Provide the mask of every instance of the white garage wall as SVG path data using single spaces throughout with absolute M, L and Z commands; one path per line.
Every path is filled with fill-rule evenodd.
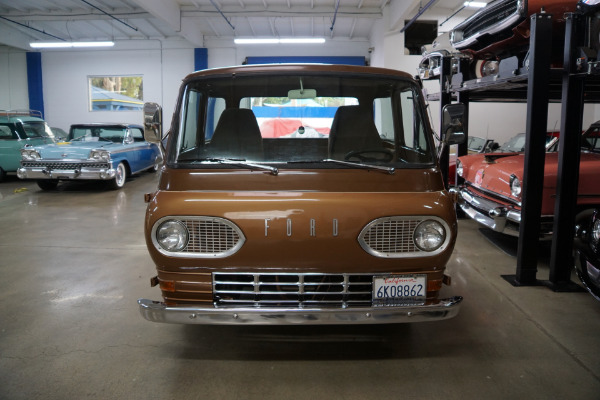
M 470 103 L 469 135 L 491 138 L 501 143 L 518 133 L 524 132 L 526 124 L 526 103 Z M 371 65 L 406 71 L 412 75 L 416 75 L 419 62 L 422 57 L 404 55 L 404 35 L 397 30 L 389 31 L 388 26 L 389 22 L 385 16 L 381 23 L 373 30 L 371 38 L 371 45 L 374 49 L 371 58 Z M 561 104 L 550 104 L 546 126 L 548 130 L 560 129 Z M 586 105 L 584 110 L 583 123 L 584 129 L 600 118 L 600 106 L 594 105 Z M 433 128 L 439 132 L 439 102 L 430 102 L 429 106 Z M 449 30 L 463 19 L 459 14 L 459 18 L 453 18 L 437 29 L 439 33 Z M 424 81 L 424 88 L 430 93 L 439 93 L 439 81 Z M 429 13 L 425 13 L 420 19 L 443 21 L 448 17 Z
M 0 110 L 29 109 L 27 74 L 26 59 L 25 51 L 0 46 Z
M 124 46 L 109 50 L 77 51 L 48 51 L 43 53 L 42 58 L 43 87 L 46 119 L 50 125 L 60 127 L 66 130 L 72 123 L 107 122 L 124 122 L 141 124 L 143 120 L 141 111 L 90 111 L 88 97 L 88 75 L 117 75 L 121 76 L 132 75 L 143 75 L 144 101 L 156 102 L 164 106 L 165 128 L 170 123 L 181 79 L 194 69 L 193 48 L 160 48 L 158 41 L 145 50 L 130 49 Z

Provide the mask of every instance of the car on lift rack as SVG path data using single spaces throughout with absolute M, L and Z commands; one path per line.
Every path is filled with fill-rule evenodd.
M 128 176 L 146 170 L 157 171 L 162 161 L 161 151 L 157 145 L 145 141 L 142 126 L 130 124 L 120 124 L 93 123 L 71 125 L 67 141 L 39 146 L 26 146 L 21 151 L 21 165 L 17 172 L 18 177 L 22 179 L 35 179 L 42 190 L 54 190 L 61 181 L 84 180 L 95 180 L 106 181 L 112 189 L 118 189 L 124 186 Z
M 464 156 L 457 160 L 457 174 L 465 180 L 458 188 L 460 208 L 471 218 L 483 225 L 501 233 L 518 237 L 521 218 L 521 190 L 523 182 L 525 134 L 519 134 L 493 153 Z M 600 206 L 600 120 L 591 125 L 582 135 L 579 180 L 579 188 L 577 204 L 579 211 Z M 541 214 L 540 238 L 545 239 L 552 237 L 553 219 L 557 180 L 558 160 L 558 140 L 556 132 L 549 132 L 547 138 Z
M 21 156 L 21 149 L 27 146 L 35 146 L 53 143 L 53 134 L 50 128 L 43 119 L 40 111 L 26 110 L 0 110 L 0 182 L 4 179 L 7 173 L 15 173 L 20 166 Z
M 578 276 L 586 288 L 596 299 L 600 301 L 600 209 L 594 209 L 577 216 L 576 223 L 573 254 L 575 262 L 575 270 Z
M 553 0 L 496 0 L 489 3 L 483 8 L 452 29 L 450 36 L 450 42 L 456 49 L 471 56 L 475 65 L 475 72 L 480 71 L 479 77 L 498 73 L 499 68 L 498 61 L 512 57 L 517 57 L 517 68 L 526 67 L 529 47 L 530 33 L 530 17 L 534 14 L 542 12 L 553 15 L 553 50 L 552 59 L 555 63 L 562 64 L 562 50 L 564 42 L 564 14 L 576 11 L 577 1 Z

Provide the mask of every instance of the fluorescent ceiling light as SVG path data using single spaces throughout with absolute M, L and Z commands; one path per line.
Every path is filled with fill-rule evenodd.
M 101 41 L 89 42 L 69 42 L 66 41 L 62 42 L 34 42 L 30 43 L 30 47 L 35 48 L 69 48 L 76 47 L 74 48 L 91 47 L 110 47 L 114 46 L 114 42 L 110 41 L 106 41 L 100 42 Z
M 325 42 L 325 38 L 285 38 L 279 39 L 275 38 L 263 39 L 246 39 L 236 38 L 234 40 L 235 44 L 280 44 L 278 43 L 287 44 L 320 44 Z
M 488 4 L 484 2 L 467 1 L 465 3 L 464 1 L 464 6 L 476 8 L 482 8 L 486 6 Z

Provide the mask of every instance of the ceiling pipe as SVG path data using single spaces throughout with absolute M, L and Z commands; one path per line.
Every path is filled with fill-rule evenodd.
M 333 31 L 336 20 L 337 15 L 339 7 L 340 1 L 341 0 L 337 0 L 333 19 L 332 24 L 330 28 L 330 30 L 332 33 L 333 35 Z
M 96 6 L 92 4 L 85 0 L 80 0 L 83 2 L 93 8 L 94 8 L 99 11 L 113 19 L 130 28 L 136 31 L 136 32 L 139 30 L 123 21 L 108 13 Z
M 225 20 L 232 29 L 235 30 L 235 28 L 219 8 L 217 4 L 213 1 L 215 0 L 210 0 L 211 4 L 214 6 L 217 11 Z
M 414 23 L 424 12 L 436 2 L 439 0 L 430 0 L 424 7 L 419 9 L 418 13 L 407 23 L 405 25 L 400 31 L 400 33 L 404 33 L 408 27 Z
M 2 19 L 16 24 L 20 26 L 24 27 L 51 37 L 61 41 L 66 42 L 66 39 L 64 39 L 46 32 L 36 28 L 34 28 L 25 24 L 18 22 L 2 16 L 0 16 L 0 19 Z

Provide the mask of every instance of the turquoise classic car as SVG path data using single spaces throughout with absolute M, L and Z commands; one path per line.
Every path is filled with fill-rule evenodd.
M 109 186 L 113 189 L 118 189 L 124 186 L 128 176 L 145 170 L 156 171 L 162 162 L 161 152 L 157 145 L 145 141 L 142 126 L 129 124 L 113 124 L 96 123 L 72 125 L 66 141 L 53 144 L 38 146 L 27 146 L 21 152 L 21 166 L 16 173 L 20 179 L 36 179 L 39 187 L 45 190 L 54 190 L 60 181 L 75 180 L 96 180 L 107 181 Z
M 0 182 L 4 179 L 7 173 L 12 173 L 16 172 L 20 165 L 21 157 L 21 151 L 26 145 L 35 146 L 53 143 L 53 136 L 52 132 L 46 123 L 41 117 L 41 113 L 33 111 L 8 111 L 0 110 Z

